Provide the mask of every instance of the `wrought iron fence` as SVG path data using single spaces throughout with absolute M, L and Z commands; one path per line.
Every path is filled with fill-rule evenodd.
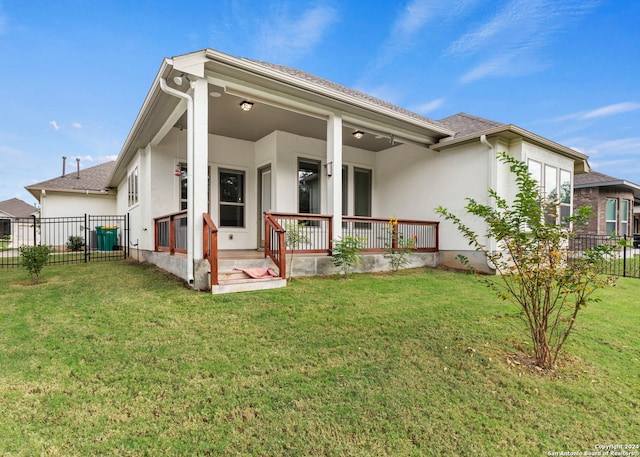
M 579 235 L 570 241 L 570 250 L 576 255 L 600 245 L 607 244 L 615 247 L 615 253 L 605 265 L 605 273 L 616 276 L 640 278 L 640 233 L 633 236 L 614 237 L 603 235 Z
M 53 248 L 48 260 L 48 264 L 70 263 L 123 259 L 128 256 L 129 242 L 128 216 L 89 215 L 70 217 L 39 218 L 34 216 L 29 218 L 4 218 L 5 233 L 0 240 L 0 268 L 21 266 L 20 248 L 24 246 L 45 245 Z

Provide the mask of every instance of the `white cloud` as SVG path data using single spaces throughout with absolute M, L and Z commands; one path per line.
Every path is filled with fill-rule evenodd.
M 53 128 L 56 132 L 57 131 L 61 128 L 60 127 L 55 120 L 53 120 L 48 123 L 53 127 Z
M 561 122 L 569 120 L 586 120 L 610 116 L 633 111 L 640 110 L 640 103 L 636 102 L 622 102 L 619 103 L 608 105 L 588 111 L 576 112 L 553 118 L 551 121 L 556 122 Z
M 472 56 L 484 57 L 484 63 L 477 65 L 459 80 L 464 84 L 486 77 L 501 74 L 514 76 L 538 71 L 543 65 L 535 56 L 537 51 L 553 43 L 559 34 L 593 8 L 596 1 L 568 0 L 561 2 L 553 0 L 511 0 L 483 24 L 473 30 L 465 32 L 457 39 L 451 43 L 445 52 L 445 56 L 450 57 L 467 59 Z M 494 58 L 497 56 L 509 56 L 509 60 L 502 57 Z M 514 66 L 518 66 L 517 72 L 513 70 Z
M 444 99 L 437 99 L 424 103 L 412 108 L 411 110 L 417 113 L 425 115 L 437 109 L 444 104 Z
M 72 125 L 72 126 L 77 129 L 81 129 L 82 127 L 82 125 L 81 124 L 77 122 L 73 122 Z
M 585 113 L 579 116 L 580 119 L 589 119 L 601 117 L 609 116 L 632 111 L 639 110 L 640 108 L 640 103 L 632 102 L 624 102 L 605 106 Z
M 265 18 L 261 18 L 256 23 L 261 25 L 260 29 L 258 47 L 261 51 L 263 58 L 277 61 L 288 60 L 306 54 L 319 44 L 327 31 L 339 18 L 336 10 L 327 6 L 319 6 L 302 12 L 298 16 L 293 17 L 286 13 Z
M 102 163 L 116 160 L 117 156 L 118 155 L 113 155 L 99 156 L 95 157 L 91 155 L 86 155 L 84 156 L 78 156 L 73 159 L 78 158 L 83 162 L 94 162 L 98 164 Z

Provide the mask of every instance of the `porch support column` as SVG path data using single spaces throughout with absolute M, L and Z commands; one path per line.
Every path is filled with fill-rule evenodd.
M 341 116 L 333 114 L 329 116 L 327 123 L 327 163 L 326 167 L 327 175 L 327 213 L 333 216 L 332 221 L 332 232 L 334 240 L 342 238 L 342 165 L 343 161 L 342 120 Z
M 208 84 L 206 79 L 198 78 L 192 83 L 193 91 L 193 162 L 188 164 L 188 169 L 194 180 L 189 180 L 188 184 L 193 183 L 193 187 L 189 186 L 188 191 L 193 192 L 188 197 L 189 220 L 192 226 L 192 231 L 189 231 L 189 244 L 188 248 L 193 254 L 194 264 L 203 258 L 203 213 L 209 212 L 208 201 Z

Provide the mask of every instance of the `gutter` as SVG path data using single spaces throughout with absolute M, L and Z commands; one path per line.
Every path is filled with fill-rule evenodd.
M 300 78 L 269 67 L 248 59 L 237 58 L 208 48 L 204 50 L 205 56 L 209 61 L 220 63 L 270 79 L 304 91 L 332 99 L 339 102 L 344 103 L 384 115 L 418 127 L 427 129 L 442 135 L 455 135 L 454 131 L 437 124 L 436 121 L 430 122 L 428 118 L 415 117 L 403 112 L 394 110 L 381 105 L 353 95 Z M 320 80 L 320 77 L 313 75 Z M 382 103 L 387 103 L 381 100 Z
M 487 188 L 496 190 L 497 186 L 497 162 L 493 144 L 488 141 L 486 135 L 484 134 L 479 137 L 481 144 L 488 148 L 487 169 Z M 487 244 L 490 252 L 496 251 L 496 240 L 491 238 L 487 238 Z M 491 269 L 496 270 L 496 265 L 487 258 L 486 259 L 486 264 Z M 490 196 L 488 204 L 495 209 L 495 200 Z
M 193 98 L 189 94 L 179 91 L 168 86 L 165 78 L 160 78 L 159 83 L 163 92 L 181 99 L 187 101 L 187 199 L 187 277 L 189 284 L 194 284 L 194 225 L 195 219 L 193 203 L 194 197 L 193 168 L 194 160 L 194 151 L 193 128 L 194 123 L 193 102 Z
M 574 161 L 574 169 L 577 174 L 584 173 L 591 171 L 587 161 L 588 156 L 572 149 L 512 124 L 505 124 L 489 129 L 460 137 L 443 139 L 434 145 L 430 146 L 431 150 L 440 151 L 452 147 L 467 143 L 471 143 L 484 136 L 496 135 L 508 133 L 522 137 L 539 146 L 550 149 L 557 153 Z

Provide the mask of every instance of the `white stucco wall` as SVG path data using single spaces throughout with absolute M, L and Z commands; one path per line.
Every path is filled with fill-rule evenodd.
M 115 195 L 101 195 L 81 193 L 65 193 L 52 191 L 48 191 L 45 198 L 41 198 L 41 217 L 74 217 L 81 216 L 85 214 L 96 215 L 117 215 L 116 199 Z

